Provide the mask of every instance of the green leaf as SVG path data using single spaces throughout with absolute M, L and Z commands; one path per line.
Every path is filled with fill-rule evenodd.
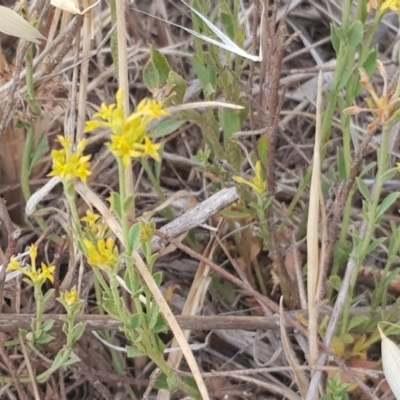
M 82 360 L 77 356 L 73 356 L 69 358 L 69 359 L 64 362 L 63 367 L 67 367 L 76 363 Z
M 342 279 L 338 276 L 337 275 L 333 275 L 329 277 L 329 282 L 332 288 L 333 288 L 337 291 L 339 291 L 341 287 L 342 283 Z
M 350 78 L 354 71 L 353 72 L 353 68 L 346 67 L 340 78 L 338 85 L 338 90 L 340 90 L 344 88 L 347 84 Z
M 44 294 L 43 299 L 43 303 L 46 304 L 54 295 L 55 290 L 56 289 L 52 288 L 50 289 Z
M 224 139 L 225 143 L 230 139 L 234 133 L 240 131 L 241 126 L 240 122 L 240 118 L 236 110 L 226 108 L 222 108 L 219 112 L 219 118 L 224 134 Z
M 335 27 L 335 26 L 331 24 L 331 39 L 332 45 L 336 53 L 337 54 L 338 54 L 340 49 L 341 39 L 340 34 L 342 30 L 342 28 Z
M 49 148 L 47 137 L 43 135 L 44 136 L 41 136 L 37 145 L 34 153 L 30 162 L 29 171 L 31 173 L 32 169 L 40 158 L 46 153 L 48 152 Z
M 166 375 L 162 373 L 157 377 L 157 378 L 154 384 L 154 387 L 157 389 L 168 389 Z
M 350 319 L 347 330 L 349 332 L 353 329 L 357 327 L 358 327 L 364 323 L 369 321 L 370 318 L 366 315 L 361 314 L 355 316 Z
M 196 54 L 192 57 L 192 65 L 202 85 L 203 90 L 207 98 L 212 95 L 215 91 L 215 72 L 206 67 L 203 60 Z
M 178 74 L 171 70 L 168 76 L 167 83 L 167 84 L 171 84 L 174 85 L 173 92 L 174 93 L 173 97 L 173 101 L 177 104 L 182 104 L 186 93 L 187 87 L 188 86 L 186 81 Z
M 146 64 L 143 69 L 143 77 L 142 75 L 144 85 L 145 85 L 150 92 L 154 92 L 156 90 L 161 86 L 160 82 L 160 78 L 156 68 L 150 59 Z
M 78 323 L 73 327 L 72 334 L 72 340 L 74 343 L 78 341 L 82 336 L 85 330 L 85 324 L 83 323 Z
M 149 330 L 151 330 L 152 331 L 156 325 L 158 321 L 158 318 L 160 314 L 160 311 L 158 306 L 156 302 L 152 301 L 151 305 L 147 310 L 147 323 Z
M 46 332 L 51 330 L 52 329 L 55 322 L 55 321 L 50 319 L 50 320 L 45 321 L 42 326 L 43 331 Z
M 143 314 L 139 313 L 137 313 L 130 316 L 129 319 L 128 327 L 133 330 L 135 330 L 139 328 L 144 328 L 146 324 L 145 325 L 145 320 Z
M 375 249 L 382 245 L 387 239 L 388 238 L 380 238 L 375 240 L 371 243 L 369 245 L 367 248 L 366 253 L 368 254 L 372 253 Z
M 186 120 L 172 119 L 174 120 L 169 120 L 163 121 L 159 124 L 151 131 L 150 136 L 153 138 L 159 138 L 164 137 L 174 132 L 187 122 Z
M 168 331 L 168 325 L 167 325 L 165 320 L 161 313 L 160 313 L 157 318 L 157 321 L 153 329 L 153 332 L 158 334 L 159 333 L 167 333 Z
M 345 181 L 347 178 L 347 173 L 345 167 L 345 162 L 344 157 L 343 148 L 338 148 L 337 151 L 337 161 L 339 177 L 341 181 Z
M 35 338 L 35 344 L 47 344 L 51 342 L 55 339 L 55 336 L 48 334 L 44 334 L 42 333 L 39 337 Z
M 160 52 L 153 47 L 151 45 L 150 49 L 150 52 L 151 60 L 158 74 L 158 80 L 159 86 L 164 85 L 166 82 L 168 77 L 171 70 L 170 66 L 166 57 Z
M 236 171 L 240 170 L 240 168 L 242 161 L 242 153 L 240 148 L 238 144 L 231 140 L 229 140 L 225 142 L 225 149 L 226 157 L 228 162 Z
M 136 223 L 130 227 L 128 234 L 128 245 L 129 253 L 133 252 L 132 251 L 136 250 L 140 242 L 141 232 L 141 225 L 140 223 Z
M 357 186 L 361 194 L 364 198 L 366 200 L 369 202 L 371 202 L 371 195 L 367 185 L 366 184 L 362 179 L 358 178 L 356 179 L 357 185 Z
M 262 135 L 258 141 L 257 146 L 257 151 L 259 158 L 259 159 L 265 170 L 268 166 L 269 150 L 269 141 L 267 135 Z
M 133 203 L 133 196 L 128 196 L 125 200 L 123 206 L 124 215 L 125 214 L 127 214 L 130 210 Z
M 112 192 L 110 198 L 111 196 L 111 209 L 116 215 L 120 220 L 122 218 L 122 214 L 121 199 L 119 193 L 115 192 Z
M 113 317 L 117 319 L 121 318 L 120 317 L 118 310 L 113 299 L 109 299 L 104 297 L 102 303 L 102 305 L 108 314 Z
M 350 46 L 355 46 L 361 43 L 363 39 L 364 33 L 364 27 L 360 20 L 355 20 L 351 25 L 347 33 L 347 41 Z
M 381 178 L 384 184 L 385 183 L 390 180 L 399 173 L 399 168 L 397 167 L 393 168 L 392 168 L 386 171 L 382 174 L 382 178 Z
M 60 350 L 60 352 L 58 352 L 52 363 L 51 367 L 51 371 L 52 370 L 56 371 L 57 370 L 62 366 L 63 366 L 63 354 Z
M 371 77 L 372 76 L 376 68 L 376 64 L 378 56 L 378 47 L 376 46 L 370 50 L 363 64 L 362 63 L 362 67 L 366 72 L 369 77 Z
M 393 192 L 395 193 L 390 193 L 382 202 L 379 206 L 376 215 L 376 220 L 378 221 L 383 215 L 395 202 L 398 198 L 400 194 L 399 192 Z
M 125 348 L 127 352 L 127 356 L 131 358 L 133 358 L 138 357 L 143 355 L 141 351 L 137 348 L 132 346 L 126 346 Z
M 160 287 L 162 283 L 163 278 L 163 274 L 162 271 L 159 271 L 153 274 L 153 278 L 158 287 Z
M 231 13 L 223 12 L 221 12 L 220 17 L 222 25 L 224 26 L 225 33 L 233 42 L 235 39 L 235 28 L 234 19 Z
M 139 287 L 139 277 L 137 272 L 133 269 L 130 268 L 126 270 L 125 277 L 125 282 L 129 289 L 131 293 L 134 293 L 138 291 Z

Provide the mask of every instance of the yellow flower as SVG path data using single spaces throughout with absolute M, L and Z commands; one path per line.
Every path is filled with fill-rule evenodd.
M 397 108 L 397 105 L 400 100 L 398 97 L 395 97 L 395 87 L 388 89 L 386 68 L 379 60 L 377 62 L 379 70 L 384 82 L 382 97 L 378 96 L 370 81 L 369 77 L 364 69 L 360 69 L 360 81 L 366 91 L 368 91 L 371 97 L 366 100 L 368 107 L 366 108 L 362 108 L 355 106 L 349 107 L 343 110 L 346 114 L 351 115 L 357 114 L 363 112 L 370 112 L 375 116 L 375 120 L 371 123 L 367 127 L 370 132 L 374 132 L 379 126 L 385 125 L 395 112 Z
M 72 291 L 67 291 L 62 294 L 61 297 L 65 304 L 70 307 L 71 306 L 75 304 L 79 299 L 78 293 L 75 286 L 70 290 Z
M 51 283 L 54 283 L 54 276 L 55 266 L 50 266 L 50 267 L 43 263 L 41 263 L 41 270 L 38 271 L 37 279 L 40 281 L 43 280 L 43 282 L 47 279 L 49 279 Z M 31 280 L 34 281 L 34 279 Z
M 11 257 L 10 262 L 7 267 L 7 272 L 14 271 L 20 271 L 23 275 L 27 276 L 32 283 L 33 284 L 41 286 L 47 279 L 52 283 L 54 282 L 54 276 L 55 266 L 50 266 L 50 267 L 43 263 L 41 264 L 41 268 L 37 269 L 36 266 L 37 246 L 30 246 L 31 265 L 27 268 L 23 268 L 19 262 L 14 258 L 16 257 Z
M 113 154 L 117 157 L 121 158 L 125 168 L 129 166 L 130 160 L 133 158 L 139 158 L 142 153 L 134 149 L 135 143 L 130 142 L 129 137 L 123 136 L 111 135 L 111 142 L 108 147 Z
M 9 263 L 7 267 L 7 272 L 16 271 L 16 270 L 20 271 L 24 268 L 22 268 L 20 262 L 16 260 L 15 256 L 12 256 Z
M 97 221 L 100 217 L 101 216 L 97 214 L 92 212 L 91 210 L 87 210 L 86 215 L 85 217 L 81 218 L 81 221 L 86 222 L 89 227 L 90 225 L 90 227 L 96 224 Z
M 141 236 L 140 240 L 144 242 L 148 242 L 153 238 L 156 226 L 154 221 L 149 221 L 151 222 L 141 222 L 141 229 L 140 234 L 141 232 Z
M 88 239 L 83 240 L 88 256 L 88 263 L 91 265 L 107 271 L 116 271 L 119 265 L 118 250 L 115 244 L 115 240 L 111 238 L 105 239 L 99 239 L 96 246 Z
M 90 155 L 84 156 L 83 152 L 88 142 L 84 139 L 79 142 L 75 153 L 71 152 L 72 137 L 65 138 L 62 136 L 58 136 L 58 140 L 64 149 L 58 150 L 52 150 L 53 170 L 48 176 L 58 176 L 63 180 L 72 180 L 77 178 L 85 182 L 91 174 L 90 167 L 90 162 L 91 157 Z
M 136 111 L 138 115 L 145 116 L 149 116 L 153 118 L 154 119 L 159 119 L 165 116 L 169 116 L 169 113 L 163 109 L 163 104 L 162 102 L 150 99 L 143 99 L 139 104 Z
M 266 183 L 262 176 L 262 165 L 260 161 L 256 161 L 255 172 L 255 176 L 252 181 L 247 180 L 239 176 L 234 176 L 233 178 L 236 182 L 248 185 L 250 187 L 251 187 L 258 196 L 262 196 L 266 194 Z
M 145 139 L 143 156 L 148 156 L 154 159 L 155 161 L 159 162 L 161 161 L 161 157 L 159 153 L 159 149 L 161 148 L 161 144 L 157 144 L 153 143 L 150 139 L 146 137 Z

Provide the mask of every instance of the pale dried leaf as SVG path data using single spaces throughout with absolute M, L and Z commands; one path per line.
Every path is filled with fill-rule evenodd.
M 397 345 L 384 334 L 379 326 L 378 327 L 382 340 L 381 344 L 382 354 L 382 362 L 384 374 L 389 385 L 391 389 L 397 400 L 400 400 L 400 350 Z
M 46 38 L 35 28 L 23 18 L 16 12 L 4 6 L 0 6 L 0 32 L 4 33 L 8 35 L 16 37 L 38 44 L 40 44 L 40 41 Z
M 81 10 L 79 4 L 78 0 L 50 0 L 50 4 L 59 9 L 70 13 L 76 15 L 76 14 L 81 15 L 85 14 L 87 12 L 98 4 L 99 4 L 100 0 L 97 0 L 95 3 L 83 10 Z

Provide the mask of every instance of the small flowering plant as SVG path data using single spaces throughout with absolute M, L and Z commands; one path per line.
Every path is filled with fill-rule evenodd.
M 55 266 L 49 266 L 42 262 L 40 268 L 37 267 L 36 260 L 38 252 L 38 248 L 32 244 L 29 248 L 30 260 L 31 260 L 30 265 L 23 267 L 19 261 L 17 261 L 15 257 L 12 257 L 7 268 L 7 272 L 16 271 L 20 271 L 25 276 L 24 281 L 34 288 L 34 295 L 36 303 L 36 318 L 33 319 L 32 326 L 32 333 L 24 332 L 26 337 L 34 344 L 38 346 L 48 343 L 54 339 L 54 337 L 46 332 L 50 331 L 53 325 L 53 321 L 47 321 L 43 324 L 43 316 L 46 305 L 51 298 L 54 292 L 54 289 L 50 289 L 44 295 L 43 292 L 42 287 L 48 279 L 49 283 L 54 283 L 54 276 Z

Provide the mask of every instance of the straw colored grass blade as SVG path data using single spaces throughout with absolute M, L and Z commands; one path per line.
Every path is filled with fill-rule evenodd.
M 317 308 L 318 296 L 320 289 L 320 283 L 319 282 L 321 274 L 319 260 L 319 252 L 318 248 L 319 242 L 319 216 L 321 193 L 320 147 L 321 139 L 321 123 L 322 101 L 322 72 L 320 72 L 318 82 L 318 87 L 316 121 L 316 128 L 312 176 L 310 191 L 310 200 L 307 230 L 307 251 L 308 263 L 307 284 L 308 298 L 309 320 L 309 329 L 310 335 L 309 342 L 310 352 L 309 361 L 310 365 L 315 365 L 318 357 L 318 340 L 317 331 L 318 327 L 317 314 Z

